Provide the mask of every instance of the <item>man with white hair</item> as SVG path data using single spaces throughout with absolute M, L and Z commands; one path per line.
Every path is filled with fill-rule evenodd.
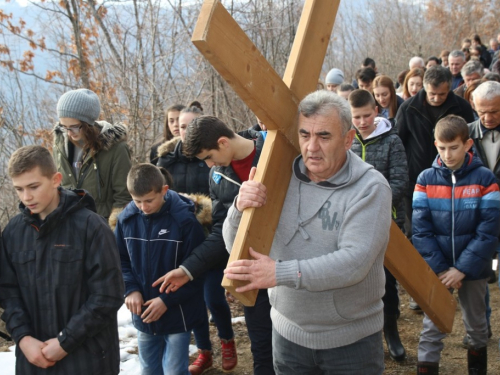
M 249 249 L 252 259 L 231 262 L 225 270 L 226 278 L 237 280 L 248 280 L 249 284 L 236 290 L 241 293 L 253 289 L 270 288 L 274 368 L 277 375 L 323 374 L 340 375 L 354 374 L 381 375 L 384 369 L 382 334 L 384 316 L 382 299 L 385 282 L 383 262 L 390 227 L 392 193 L 384 177 L 350 150 L 354 134 L 348 101 L 324 89 L 307 95 L 299 105 L 297 129 L 301 153 L 292 164 L 293 171 L 269 257 Z M 252 170 L 249 180 L 243 183 L 224 223 L 223 234 L 227 249 L 231 250 L 243 209 L 250 207 L 260 207 L 266 203 L 266 187 L 252 178 L 256 170 Z
M 493 172 L 497 179 L 497 183 L 500 187 L 500 83 L 495 81 L 488 81 L 483 83 L 474 91 L 473 96 L 474 106 L 480 119 L 468 124 L 470 137 L 474 142 L 474 147 L 477 154 L 485 166 Z M 487 289 L 487 306 L 488 338 L 492 336 L 490 321 L 491 309 L 489 305 L 489 290 Z M 468 341 L 465 337 L 464 344 Z
M 422 57 L 416 56 L 415 56 L 411 58 L 409 62 L 409 68 L 410 70 L 414 68 L 420 68 L 425 69 L 425 63 Z
M 461 75 L 465 83 L 454 90 L 455 94 L 463 98 L 464 94 L 467 89 L 474 81 L 482 78 L 484 74 L 484 70 L 482 64 L 477 60 L 471 60 L 465 64 L 461 70 Z
M 461 70 L 466 62 L 465 54 L 459 50 L 453 50 L 450 54 L 448 58 L 449 64 L 449 68 L 453 76 L 452 81 L 451 90 L 454 90 L 464 83 L 463 78 L 461 74 Z
M 469 124 L 469 130 L 470 136 L 474 141 L 474 146 L 478 155 L 486 166 L 491 169 L 497 178 L 497 181 L 500 186 L 500 83 L 493 81 L 488 81 L 481 84 L 473 93 L 473 99 L 476 111 L 479 117 L 479 119 Z

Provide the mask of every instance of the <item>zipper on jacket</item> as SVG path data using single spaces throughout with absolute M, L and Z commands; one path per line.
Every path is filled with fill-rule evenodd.
M 454 237 L 455 223 L 454 210 L 455 196 L 455 192 L 456 178 L 453 171 L 451 172 L 452 188 L 452 203 L 451 201 L 452 207 L 451 205 L 452 213 L 452 245 L 453 265 L 455 266 L 456 259 L 455 258 L 455 244 Z
M 96 162 L 93 163 L 93 164 L 95 172 L 96 172 L 96 176 L 97 186 L 98 196 L 100 200 L 101 198 L 101 188 L 99 172 Z
M 151 235 L 153 224 L 152 226 L 151 218 L 147 217 L 146 218 L 147 224 L 148 226 L 147 249 L 146 253 L 147 257 L 147 277 L 146 277 L 148 284 L 146 285 L 152 285 L 153 281 L 150 279 L 152 274 L 151 265 L 150 249 L 151 239 Z M 148 294 L 147 298 L 144 298 L 144 302 L 145 302 L 151 299 L 151 296 L 147 292 L 149 289 L 149 287 L 144 290 L 144 297 L 146 297 L 146 293 Z M 150 324 L 149 322 L 151 329 L 151 334 L 156 335 L 155 329 L 155 322 L 151 322 Z M 142 316 L 142 312 L 141 310 L 141 314 Z

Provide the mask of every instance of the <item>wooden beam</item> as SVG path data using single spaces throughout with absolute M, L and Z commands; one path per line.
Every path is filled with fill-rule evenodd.
M 331 1 L 319 0 L 308 0 L 304 5 L 303 11 L 299 24 L 283 79 L 285 83 L 300 101 L 308 94 L 316 90 L 318 81 L 321 71 L 333 28 L 340 0 Z
M 267 202 L 265 206 L 259 209 L 251 208 L 244 210 L 230 257 L 229 262 L 240 259 L 249 259 L 248 247 L 268 256 L 281 213 L 287 190 L 283 188 L 288 186 L 292 173 L 292 165 L 294 159 L 299 153 L 280 131 L 268 131 L 257 169 L 255 180 L 260 180 L 267 188 Z M 230 280 L 224 277 L 222 286 L 228 290 L 246 306 L 254 306 L 258 290 L 244 293 L 236 293 L 235 288 L 246 283 L 235 280 Z
M 455 299 L 445 286 L 441 282 L 436 275 L 402 232 L 394 222 L 392 222 L 390 233 L 390 241 L 386 252 L 384 264 L 387 268 L 419 305 L 423 310 L 442 332 L 449 333 L 452 331 L 453 324 L 457 303 Z
M 206 0 L 203 4 L 192 38 L 192 42 L 259 119 L 271 130 L 278 129 L 288 136 L 290 141 L 298 150 L 298 139 L 296 133 L 290 131 L 291 125 L 295 122 L 297 105 L 299 101 L 290 90 L 261 53 L 218 0 Z

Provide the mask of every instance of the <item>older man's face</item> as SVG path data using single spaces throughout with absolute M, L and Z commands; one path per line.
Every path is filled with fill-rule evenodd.
M 319 182 L 327 180 L 340 170 L 346 159 L 346 151 L 350 149 L 355 132 L 354 130 L 350 130 L 346 135 L 342 135 L 340 118 L 335 112 L 327 116 L 318 115 L 307 117 L 300 115 L 298 124 L 299 136 L 299 141 L 302 157 L 307 170 L 308 177 L 314 182 Z
M 475 72 L 469 75 L 466 75 L 463 77 L 466 87 L 468 87 L 476 80 L 481 78 L 481 76 L 479 73 Z
M 432 106 L 441 106 L 445 101 L 450 91 L 450 87 L 448 83 L 443 83 L 438 86 L 433 86 L 429 84 L 424 84 L 424 88 L 426 92 L 426 99 L 428 103 Z
M 493 129 L 500 125 L 500 95 L 489 100 L 477 97 L 474 98 L 474 103 L 476 111 L 481 121 L 482 125 L 488 129 Z
M 449 67 L 452 74 L 452 75 L 456 75 L 459 74 L 462 68 L 465 63 L 465 60 L 461 57 L 455 57 L 449 56 Z

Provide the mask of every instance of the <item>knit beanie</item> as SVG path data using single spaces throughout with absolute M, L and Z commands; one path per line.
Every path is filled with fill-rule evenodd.
M 78 89 L 67 92 L 61 96 L 57 104 L 57 113 L 59 118 L 73 118 L 94 126 L 95 121 L 99 118 L 100 112 L 100 102 L 98 96 L 93 91 L 86 89 Z
M 334 84 L 339 85 L 343 83 L 344 81 L 344 74 L 340 69 L 334 68 L 329 71 L 326 77 L 325 82 L 327 84 Z

